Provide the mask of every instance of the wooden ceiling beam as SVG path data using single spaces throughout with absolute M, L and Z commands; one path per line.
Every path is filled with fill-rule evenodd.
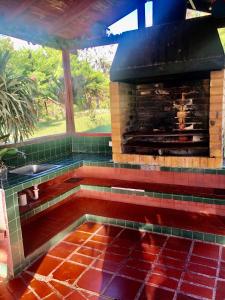
M 28 10 L 34 3 L 38 1 L 39 0 L 25 0 L 21 2 L 15 9 L 8 13 L 7 12 L 7 17 L 5 18 L 9 21 L 10 21 L 19 16 Z
M 96 0 L 89 1 L 91 0 L 79 0 L 75 1 L 73 6 L 68 8 L 59 19 L 55 22 L 51 23 L 48 27 L 49 31 L 52 33 L 56 33 L 59 31 L 61 31 L 76 18 L 80 16 L 82 14 L 87 10 L 90 9 L 90 5 L 92 4 L 93 6 L 93 1 L 95 1 Z

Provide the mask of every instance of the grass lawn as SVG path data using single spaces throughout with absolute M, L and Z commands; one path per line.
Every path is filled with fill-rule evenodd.
M 110 113 L 106 112 L 102 113 L 98 113 L 96 116 L 96 121 L 92 122 L 86 112 L 82 112 L 80 113 L 76 113 L 75 116 L 75 121 L 76 131 L 79 132 L 86 132 L 84 131 L 93 132 L 111 132 L 111 124 Z M 34 133 L 31 137 L 32 138 L 63 133 L 65 133 L 66 129 L 66 124 L 65 120 L 56 121 L 54 120 L 49 120 L 51 121 L 46 121 L 40 122 L 37 124 L 37 128 Z

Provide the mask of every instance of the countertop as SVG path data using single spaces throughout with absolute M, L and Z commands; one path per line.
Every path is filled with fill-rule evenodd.
M 108 162 L 106 163 L 112 162 L 112 158 L 111 155 L 97 154 L 82 154 L 70 153 L 72 154 L 59 158 L 57 158 L 45 161 L 39 162 L 26 163 L 25 165 L 32 164 L 41 164 L 48 163 L 52 164 L 59 165 L 59 167 L 43 172 L 42 173 L 30 176 L 31 175 L 20 175 L 16 174 L 8 173 L 8 178 L 6 181 L 2 181 L 1 184 L 1 188 L 5 190 L 7 190 L 13 188 L 22 184 L 27 184 L 28 186 L 30 181 L 32 186 L 32 184 L 33 180 L 46 178 L 46 182 L 48 180 L 48 176 L 61 171 L 67 171 L 69 166 L 69 168 L 74 168 L 82 166 L 84 161 L 85 162 L 95 163 Z

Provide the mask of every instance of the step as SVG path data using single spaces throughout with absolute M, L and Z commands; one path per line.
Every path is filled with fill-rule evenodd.
M 115 187 L 129 190 L 130 189 L 143 191 L 149 193 L 149 195 L 161 198 L 161 195 L 168 195 L 169 198 L 173 198 L 170 196 L 173 195 L 175 200 L 177 195 L 177 199 L 182 199 L 182 196 L 191 196 L 195 202 L 202 202 L 202 198 L 209 199 L 209 204 L 225 204 L 225 189 L 216 189 L 203 187 L 199 187 L 180 185 L 167 184 L 157 183 L 150 183 L 134 181 L 122 180 L 111 179 L 93 178 L 80 178 L 79 184 L 85 186 L 90 186 L 107 187 L 111 188 Z M 73 178 L 68 180 L 68 182 L 72 182 Z M 166 199 L 166 196 L 162 197 Z M 189 200 L 191 198 L 186 198 Z M 74 178 L 76 180 L 78 178 Z
M 62 231 L 75 221 L 85 215 L 92 215 L 96 217 L 103 217 L 107 220 L 111 219 L 118 223 L 123 222 L 128 224 L 132 224 L 131 227 L 135 227 L 139 224 L 144 224 L 149 226 L 154 231 L 167 234 L 192 238 L 209 242 L 225 244 L 225 217 L 221 216 L 204 213 L 195 213 L 179 210 L 155 207 L 140 205 L 129 203 L 116 202 L 94 198 L 83 198 L 75 195 L 64 201 L 59 205 L 44 212 L 22 225 L 22 229 L 24 245 L 25 256 L 27 256 L 57 234 Z M 35 239 L 30 239 L 30 236 L 35 236 Z

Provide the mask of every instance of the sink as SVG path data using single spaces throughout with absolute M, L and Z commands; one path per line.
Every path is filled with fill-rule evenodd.
M 9 172 L 9 173 L 21 175 L 28 175 L 32 176 L 46 172 L 46 171 L 60 167 L 60 165 L 50 164 L 37 164 L 33 165 L 28 165 L 14 169 L 10 171 Z

